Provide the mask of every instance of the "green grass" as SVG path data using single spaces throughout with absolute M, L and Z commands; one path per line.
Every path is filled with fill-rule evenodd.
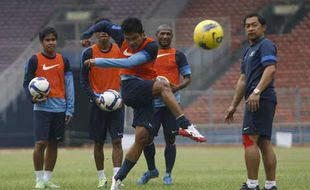
M 136 181 L 146 169 L 146 165 L 143 157 L 141 157 L 137 164 L 124 181 L 125 186 L 123 190 L 204 190 L 208 189 L 213 190 L 229 190 L 238 189 L 242 183 L 246 178 L 245 168 L 243 158 L 243 149 L 240 147 L 179 147 L 177 153 L 177 159 L 173 174 L 174 184 L 171 186 L 165 186 L 161 183 L 164 170 L 163 149 L 158 147 L 157 152 L 157 165 L 160 172 L 160 177 L 151 181 L 145 186 L 137 186 Z M 97 181 L 97 175 L 91 149 L 62 149 L 59 151 L 58 162 L 55 169 L 53 180 L 62 186 L 62 189 L 87 190 L 96 189 Z M 291 149 L 275 148 L 278 159 L 277 183 L 280 190 L 285 190 L 291 189 L 302 190 L 308 190 L 310 185 L 310 149 L 307 147 L 295 147 Z M 0 190 L 10 190 L 33 189 L 34 185 L 34 175 L 32 163 L 32 150 L 0 150 Z M 106 150 L 105 168 L 107 176 L 110 178 L 112 173 L 111 158 L 111 148 Z M 262 187 L 265 181 L 263 168 L 261 165 L 259 178 L 260 184 Z

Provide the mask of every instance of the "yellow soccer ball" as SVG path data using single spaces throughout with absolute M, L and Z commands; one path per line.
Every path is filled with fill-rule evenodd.
M 193 37 L 195 44 L 204 49 L 208 50 L 216 48 L 220 46 L 223 40 L 224 33 L 221 25 L 217 22 L 213 20 L 204 20 L 197 24 L 194 30 Z

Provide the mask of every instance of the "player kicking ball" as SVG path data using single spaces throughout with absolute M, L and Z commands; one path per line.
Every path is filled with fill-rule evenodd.
M 176 119 L 178 126 L 184 130 L 184 135 L 189 137 L 195 140 L 199 140 L 203 137 L 195 127 L 185 116 L 182 111 L 173 94 L 169 84 L 161 81 L 155 80 L 157 76 L 153 66 L 157 56 L 158 47 L 155 41 L 145 35 L 141 21 L 136 18 L 126 18 L 123 22 L 121 27 L 110 22 L 105 21 L 97 23 L 84 32 L 81 38 L 82 45 L 87 45 L 91 36 L 96 32 L 105 32 L 113 38 L 120 48 L 122 58 L 118 59 L 109 59 L 99 58 L 86 60 L 84 64 L 88 66 L 115 67 L 123 68 L 121 75 L 121 92 L 124 103 L 134 109 L 134 114 L 132 126 L 135 128 L 135 141 L 127 153 L 124 161 L 120 169 L 114 178 L 115 183 L 112 182 L 111 190 L 118 190 L 121 185 L 121 181 L 123 181 L 134 166 L 138 160 L 145 146 L 152 142 L 152 136 L 150 132 L 153 127 L 151 123 L 153 116 L 153 101 L 154 97 L 161 97 Z
M 173 39 L 173 33 L 172 28 L 168 25 L 164 24 L 159 26 L 156 32 L 159 47 L 156 61 L 154 67 L 158 75 L 157 80 L 163 81 L 169 83 L 177 101 L 180 105 L 180 90 L 188 86 L 191 80 L 191 71 L 185 55 L 181 52 L 171 47 L 172 37 Z M 183 133 L 184 129 L 179 129 L 175 118 L 169 109 L 162 100 L 159 98 L 154 100 L 154 114 L 152 123 L 153 127 L 153 135 L 157 136 L 161 126 L 163 126 L 164 137 L 166 143 L 164 152 L 166 168 L 165 174 L 163 178 L 163 183 L 170 186 L 173 182 L 171 173 L 176 159 L 176 148 L 175 139 L 177 135 Z M 144 148 L 144 155 L 147 163 L 148 169 L 139 179 L 137 182 L 138 185 L 144 185 L 151 179 L 159 176 L 159 172 L 155 164 L 155 155 L 156 151 L 154 143 L 152 143 Z M 200 141 L 207 140 L 203 137 L 200 137 Z M 182 75 L 183 81 L 180 80 L 180 75 Z

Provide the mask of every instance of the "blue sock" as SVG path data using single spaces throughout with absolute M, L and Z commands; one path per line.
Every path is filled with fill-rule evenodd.
M 190 121 L 183 115 L 181 116 L 180 117 L 176 119 L 177 124 L 180 128 L 187 129 L 189 125 L 190 126 L 191 125 Z
M 166 173 L 171 173 L 175 162 L 176 156 L 176 145 L 174 144 L 166 144 L 165 149 L 164 156 L 165 154 L 166 169 Z
M 154 170 L 156 169 L 155 162 L 155 154 L 156 152 L 154 143 L 152 143 L 152 144 L 145 147 L 144 150 L 144 154 L 147 164 L 149 172 L 150 171 Z
M 136 163 L 137 162 L 133 162 L 127 159 L 125 159 L 121 167 L 118 172 L 115 176 L 115 180 L 121 179 L 119 180 L 123 181 L 123 179 L 125 179 L 127 175 L 134 166 Z

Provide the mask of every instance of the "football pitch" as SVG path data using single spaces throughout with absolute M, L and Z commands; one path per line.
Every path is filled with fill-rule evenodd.
M 246 178 L 242 147 L 228 147 L 190 146 L 183 146 L 177 148 L 177 158 L 173 174 L 174 185 L 168 186 L 163 185 L 162 180 L 165 165 L 163 155 L 163 148 L 158 148 L 156 160 L 160 174 L 159 178 L 151 180 L 147 185 L 141 186 L 136 186 L 136 181 L 146 169 L 145 157 L 141 157 L 137 164 L 124 181 L 125 186 L 121 189 L 128 190 L 229 190 L 237 190 Z M 97 181 L 97 176 L 91 148 L 85 148 L 81 149 L 60 149 L 53 179 L 54 182 L 61 185 L 61 189 L 84 190 L 89 190 L 96 189 Z M 280 148 L 275 149 L 278 159 L 277 183 L 280 190 L 309 190 L 310 184 L 310 147 L 295 147 L 290 149 Z M 0 150 L 0 190 L 9 190 L 34 189 L 34 175 L 32 163 L 32 149 L 18 149 Z M 105 167 L 106 175 L 111 179 L 112 168 L 111 163 L 111 148 L 106 148 Z M 261 164 L 259 179 L 260 186 L 263 187 L 265 179 L 263 167 Z M 110 182 L 107 187 L 110 188 Z

